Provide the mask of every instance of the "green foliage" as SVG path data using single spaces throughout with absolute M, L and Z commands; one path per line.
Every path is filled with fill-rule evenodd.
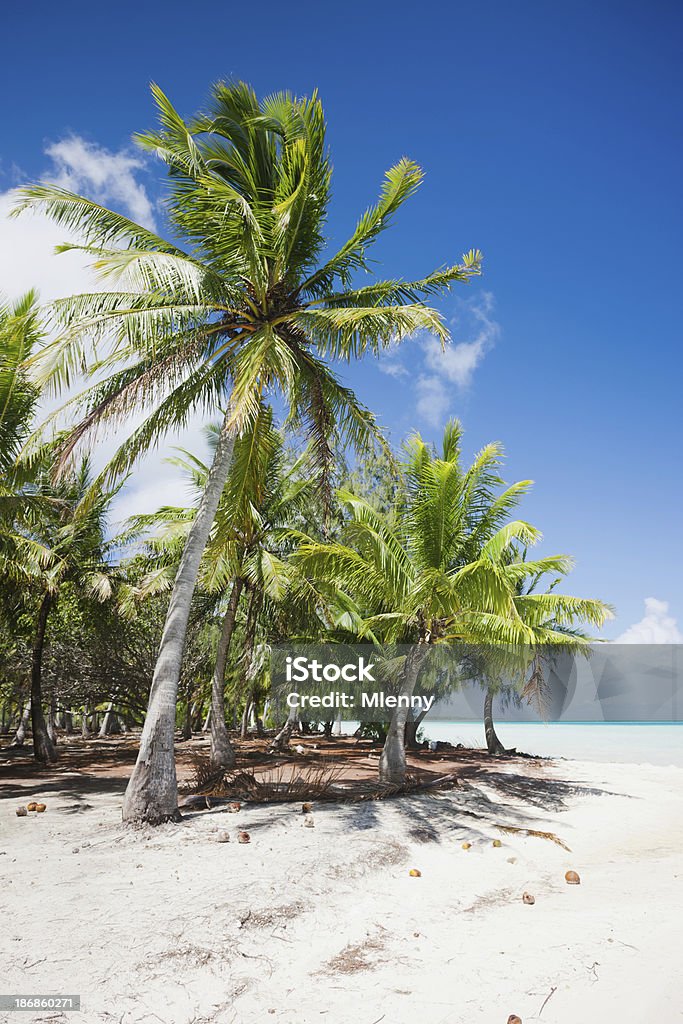
M 51 323 L 57 334 L 34 361 L 41 380 L 59 391 L 81 374 L 96 382 L 65 406 L 78 421 L 61 444 L 60 468 L 101 424 L 116 425 L 135 408 L 143 407 L 147 418 L 121 445 L 106 471 L 110 478 L 121 474 L 168 430 L 184 425 L 192 412 L 223 409 L 239 434 L 255 426 L 265 397 L 280 392 L 289 405 L 289 426 L 307 435 L 318 475 L 329 478 L 336 448 L 348 444 L 361 450 L 386 445 L 373 418 L 329 367 L 328 360 L 349 360 L 383 348 L 421 329 L 448 339 L 441 316 L 423 301 L 479 273 L 482 255 L 472 250 L 458 264 L 438 270 L 417 281 L 376 281 L 354 290 L 352 280 L 357 273 L 370 273 L 367 251 L 421 182 L 421 169 L 405 158 L 387 172 L 378 201 L 364 212 L 347 242 L 322 264 L 331 177 L 322 106 L 317 95 L 303 99 L 282 92 L 260 101 L 244 82 L 214 86 L 206 111 L 185 122 L 158 86 L 152 88 L 159 118 L 158 130 L 138 135 L 138 142 L 168 164 L 167 208 L 180 245 L 171 244 L 153 232 L 85 198 L 50 185 L 25 188 L 18 209 L 38 209 L 83 240 L 80 246 L 104 281 L 116 284 L 119 289 L 68 297 L 51 305 Z

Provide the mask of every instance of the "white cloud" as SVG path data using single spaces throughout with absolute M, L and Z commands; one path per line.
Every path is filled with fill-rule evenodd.
M 17 197 L 16 190 L 0 191 L 0 292 L 13 299 L 32 288 L 37 289 L 42 303 L 58 297 L 97 289 L 99 285 L 84 256 L 76 251 L 56 255 L 54 249 L 59 243 L 79 241 L 76 237 L 39 214 L 25 213 L 13 220 L 7 216 Z M 41 178 L 87 195 L 130 216 L 139 222 L 153 227 L 153 204 L 135 174 L 142 168 L 142 163 L 126 151 L 112 152 L 76 137 L 71 137 L 48 147 L 50 163 Z M 204 453 L 202 434 L 202 415 L 191 418 L 183 432 L 169 434 L 159 447 L 140 462 L 116 501 L 112 519 L 118 521 L 133 513 L 153 511 L 162 504 L 185 503 L 189 495 L 179 470 L 163 462 L 174 445 L 181 445 L 200 454 Z M 122 430 L 115 435 L 103 432 L 93 451 L 93 466 L 99 471 L 124 438 Z M 125 423 L 126 435 L 144 418 L 140 412 Z M 44 410 L 55 409 L 63 400 L 46 402 Z
M 448 344 L 444 350 L 436 338 L 430 336 L 424 344 L 425 363 L 440 379 L 464 389 L 470 386 L 474 372 L 488 351 L 499 337 L 500 331 L 499 325 L 491 316 L 494 304 L 493 295 L 489 292 L 484 292 L 474 299 L 462 304 L 461 313 L 452 320 L 452 324 L 456 325 L 462 320 L 474 327 L 475 335 L 471 340 Z
M 667 602 L 650 597 L 645 599 L 645 616 L 638 622 L 630 626 L 620 636 L 615 639 L 613 643 L 634 644 L 674 644 L 683 643 L 683 635 L 678 627 L 676 619 L 669 614 L 669 606 Z
M 416 411 L 419 419 L 434 427 L 439 427 L 446 420 L 450 405 L 450 394 L 439 377 L 422 374 L 417 378 L 416 387 L 417 396 Z
M 135 222 L 154 229 L 153 206 L 144 187 L 137 179 L 135 173 L 146 166 L 140 158 L 125 150 L 113 152 L 88 142 L 77 136 L 71 136 L 47 147 L 46 153 L 54 161 L 54 169 L 48 177 L 51 182 L 72 191 L 86 194 L 97 202 L 121 205 Z
M 396 378 L 412 377 L 416 381 L 415 388 L 417 396 L 416 411 L 419 419 L 436 428 L 440 427 L 453 411 L 454 393 L 465 391 L 471 384 L 475 371 L 500 335 L 500 326 L 493 317 L 494 297 L 490 292 L 481 292 L 470 299 L 459 301 L 456 314 L 451 321 L 452 334 L 469 335 L 466 339 L 450 343 L 444 348 L 436 337 L 425 333 L 417 338 L 417 351 L 421 366 L 416 372 L 408 368 L 403 359 L 406 352 L 416 353 L 415 347 L 393 346 L 380 358 L 379 367 L 382 372 Z

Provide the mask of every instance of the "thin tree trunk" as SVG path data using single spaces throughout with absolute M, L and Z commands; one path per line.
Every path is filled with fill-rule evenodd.
M 284 725 L 275 737 L 270 748 L 272 752 L 283 752 L 288 749 L 290 740 L 298 719 L 298 708 L 290 708 L 287 719 Z
M 156 824 L 180 818 L 174 748 L 174 740 L 177 694 L 188 622 L 200 564 L 231 465 L 234 441 L 234 429 L 228 426 L 229 413 L 227 412 L 218 440 L 213 461 L 196 515 L 188 535 L 170 600 L 151 688 L 148 709 L 143 729 L 138 757 L 125 794 L 123 809 L 123 821 Z
M 181 732 L 182 740 L 187 741 L 192 738 L 192 709 L 189 698 L 185 701 L 185 709 L 183 717 L 183 722 Z
M 250 695 L 247 699 L 242 717 L 240 733 L 240 740 L 246 740 L 248 736 L 249 717 L 250 715 L 252 704 L 252 699 Z
M 507 752 L 497 735 L 495 731 L 493 717 L 493 701 L 494 695 L 492 689 L 487 689 L 484 704 L 484 720 L 485 734 L 488 752 L 489 754 L 497 756 L 503 755 Z
M 82 737 L 87 738 L 91 737 L 91 731 L 89 725 L 89 716 L 88 705 L 84 705 L 84 706 L 81 718 L 81 731 Z
M 31 712 L 31 702 L 30 698 L 26 703 L 13 741 L 11 746 L 23 746 L 26 738 L 26 734 Z
M 260 595 L 257 590 L 252 590 L 248 603 L 244 644 L 244 689 L 250 688 L 252 682 L 251 675 L 252 669 L 257 617 L 260 604 Z M 253 690 L 249 689 L 249 693 L 245 707 L 240 735 L 243 740 L 247 738 L 249 723 L 249 717 L 254 708 Z
M 57 760 L 57 752 L 48 732 L 42 708 L 42 687 L 41 683 L 43 650 L 49 613 L 53 603 L 53 596 L 46 592 L 43 598 L 39 609 L 37 627 L 32 652 L 31 675 L 31 720 L 33 739 L 34 757 L 37 761 L 49 763 Z
M 380 759 L 379 770 L 380 781 L 395 784 L 401 784 L 405 781 L 406 771 L 405 738 L 405 728 L 409 711 L 409 707 L 397 707 L 393 712 L 389 728 Z M 422 663 L 429 647 L 423 642 L 412 646 L 406 657 L 399 692 L 400 697 L 412 697 Z
M 118 725 L 116 713 L 114 711 L 113 706 L 113 702 L 110 702 L 107 708 L 99 733 L 99 738 L 104 738 L 112 734 L 113 732 L 118 731 Z
M 57 736 L 56 705 L 56 700 L 54 694 L 52 694 L 50 700 L 48 715 L 46 724 L 48 735 L 52 743 L 56 746 L 58 741 Z
M 201 727 L 201 732 L 205 733 L 210 729 L 211 717 L 211 707 L 210 705 L 203 723 Z
M 243 581 L 238 575 L 233 584 L 218 644 L 212 684 L 211 727 L 211 760 L 213 764 L 229 769 L 235 764 L 236 758 L 235 751 L 230 742 L 225 719 L 225 673 L 231 641 L 234 630 L 239 602 L 243 587 Z
M 407 749 L 418 749 L 417 738 L 417 733 L 420 725 L 429 711 L 424 710 L 419 713 L 417 717 L 410 716 L 409 720 L 406 724 L 406 735 L 405 744 Z

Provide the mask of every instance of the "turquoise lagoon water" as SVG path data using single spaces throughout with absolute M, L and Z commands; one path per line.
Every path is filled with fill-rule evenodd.
M 583 761 L 633 763 L 683 767 L 683 724 L 597 723 L 496 723 L 497 734 L 504 746 L 543 756 L 571 758 Z M 483 725 L 473 722 L 456 723 L 440 722 L 429 723 L 428 718 L 424 724 L 423 733 L 426 738 L 457 743 L 477 748 L 485 745 Z

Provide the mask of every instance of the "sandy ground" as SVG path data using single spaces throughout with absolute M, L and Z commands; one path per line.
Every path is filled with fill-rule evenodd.
M 315 806 L 311 828 L 297 805 L 247 806 L 235 815 L 219 809 L 188 815 L 181 824 L 132 834 L 120 825 L 121 779 L 64 773 L 50 780 L 6 784 L 0 806 L 0 992 L 81 994 L 82 1013 L 0 1014 L 0 1020 L 184 1024 L 274 1022 L 281 1024 L 385 1024 L 504 1024 L 514 1012 L 526 1024 L 634 1024 L 683 1022 L 683 973 L 680 969 L 681 911 L 683 907 L 683 769 L 514 759 L 485 768 L 470 766 L 454 790 L 371 803 Z M 501 833 L 498 824 L 554 831 L 571 849 L 570 853 L 546 839 Z M 46 814 L 17 819 L 14 807 L 33 798 L 46 800 Z M 568 886 L 563 879 L 568 868 L 580 872 L 581 886 Z M 238 827 L 250 831 L 251 844 L 237 843 Z M 535 906 L 521 902 L 525 890 L 535 895 Z M 230 832 L 228 844 L 216 841 L 220 829 Z

